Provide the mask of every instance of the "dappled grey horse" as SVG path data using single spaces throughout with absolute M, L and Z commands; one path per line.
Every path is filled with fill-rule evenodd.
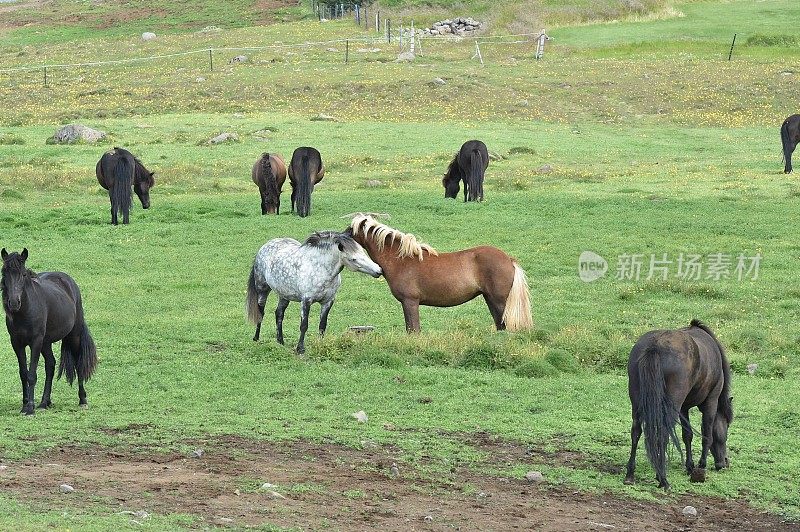
M 272 290 L 280 297 L 275 313 L 277 334 L 277 342 L 284 344 L 282 325 L 284 314 L 290 301 L 301 302 L 301 332 L 296 351 L 301 354 L 305 352 L 304 341 L 308 325 L 308 317 L 311 304 L 317 302 L 321 304 L 319 334 L 324 334 L 327 324 L 327 318 L 341 283 L 340 273 L 344 267 L 376 277 L 382 275 L 382 270 L 353 238 L 347 234 L 330 231 L 314 232 L 303 244 L 291 238 L 272 239 L 262 246 L 256 256 L 249 276 L 246 306 L 249 321 L 256 326 L 254 341 L 259 339 L 266 299 Z

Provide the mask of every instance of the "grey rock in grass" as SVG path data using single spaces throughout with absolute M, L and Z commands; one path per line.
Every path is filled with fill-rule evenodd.
M 93 129 L 80 124 L 68 124 L 57 130 L 52 137 L 52 141 L 60 144 L 67 143 L 67 144 L 81 141 L 84 142 L 93 143 L 106 137 L 106 133 L 102 131 Z
M 222 32 L 222 28 L 212 25 L 211 26 L 207 26 L 196 32 L 197 33 L 218 33 Z
M 694 506 L 688 505 L 683 508 L 682 513 L 684 516 L 691 517 L 696 517 L 698 514 L 697 510 Z
M 319 114 L 314 116 L 309 119 L 312 121 L 338 122 L 336 121 L 338 121 L 335 117 L 321 113 Z
M 529 471 L 524 476 L 525 480 L 532 483 L 539 483 L 545 481 L 542 473 L 538 471 Z
M 248 62 L 249 58 L 245 55 L 238 55 L 229 60 L 230 65 L 231 64 L 242 63 Z
M 397 478 L 400 476 L 400 472 L 398 467 L 396 463 L 393 462 L 390 468 L 390 476 L 393 478 Z
M 537 169 L 537 173 L 540 174 L 549 174 L 553 172 L 553 168 L 550 164 L 546 164 L 541 166 Z
M 758 368 L 758 364 L 754 363 L 752 363 L 747 365 L 746 369 L 747 369 L 748 374 L 753 375 L 755 374 Z
M 60 491 L 64 494 L 68 494 L 74 492 L 75 490 L 71 485 L 64 483 L 59 486 Z
M 144 41 L 148 41 L 156 39 L 156 34 L 152 32 L 146 32 L 142 33 L 141 38 Z
M 201 458 L 204 454 L 204 450 L 199 448 L 192 451 L 193 452 L 189 455 L 193 458 Z
M 439 77 L 435 77 L 431 82 L 433 85 L 442 86 L 446 84 L 446 82 L 443 78 Z
M 397 57 L 396 62 L 413 62 L 415 59 L 415 54 L 410 52 L 401 52 Z
M 359 423 L 365 423 L 368 421 L 368 417 L 365 411 L 361 410 L 359 411 L 351 414 L 352 417 L 356 419 Z
M 490 161 L 499 161 L 504 159 L 504 157 L 498 153 L 493 151 L 489 151 L 488 153 Z
M 233 133 L 221 133 L 221 134 L 209 140 L 207 144 L 214 145 L 219 144 L 227 142 L 238 142 L 239 139 L 237 134 Z

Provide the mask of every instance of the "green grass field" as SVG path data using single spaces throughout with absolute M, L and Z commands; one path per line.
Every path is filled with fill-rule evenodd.
M 556 21 L 545 60 L 534 61 L 532 44 L 484 44 L 485 67 L 470 59 L 475 43 L 427 43 L 414 64 L 396 64 L 397 45 L 353 43 L 368 34 L 349 21 L 318 23 L 306 8 L 281 8 L 266 27 L 254 11 L 235 24 L 219 3 L 198 14 L 161 13 L 154 42 L 142 43 L 138 34 L 151 28 L 147 17 L 105 28 L 97 21 L 116 12 L 114 1 L 91 9 L 81 22 L 57 22 L 79 4 L 63 0 L 12 12 L 18 24 L 0 25 L 0 68 L 124 58 L 216 47 L 213 73 L 204 54 L 121 66 L 50 69 L 47 88 L 39 71 L 0 74 L 0 245 L 10 250 L 29 249 L 32 270 L 67 270 L 80 284 L 101 363 L 88 388 L 90 411 L 78 412 L 76 391 L 55 383 L 52 410 L 18 418 L 20 387 L 11 345 L 0 348 L 0 461 L 24 460 L 61 445 L 186 451 L 189 440 L 229 434 L 258 440 L 334 442 L 357 448 L 366 440 L 397 447 L 405 462 L 434 477 L 459 462 L 496 476 L 520 476 L 531 467 L 542 470 L 550 483 L 641 499 L 672 500 L 657 492 L 641 446 L 637 487 L 622 486 L 622 473 L 590 464 L 625 465 L 629 446 L 629 411 L 625 367 L 632 343 L 649 329 L 681 327 L 696 317 L 709 323 L 726 347 L 734 372 L 735 419 L 728 442 L 732 468 L 691 485 L 674 459 L 669 471 L 674 494 L 740 499 L 788 518 L 800 518 L 797 489 L 800 354 L 797 211 L 800 191 L 796 176 L 783 174 L 778 127 L 795 106 L 800 47 L 785 43 L 800 12 L 794 1 L 646 3 L 646 13 L 618 21 L 558 25 L 559 15 L 544 11 L 540 19 Z M 517 257 L 529 275 L 535 330 L 517 335 L 495 332 L 482 299 L 449 309 L 422 308 L 422 335 L 406 336 L 401 309 L 383 280 L 346 272 L 324 341 L 311 334 L 305 361 L 274 342 L 271 298 L 260 343 L 254 343 L 243 310 L 248 270 L 260 245 L 277 235 L 302 239 L 314 230 L 346 228 L 345 215 L 359 211 L 389 213 L 389 224 L 445 252 L 488 243 Z M 312 198 L 312 217 L 290 216 L 287 182 L 280 216 L 262 217 L 249 168 L 264 150 L 289 155 L 302 144 L 319 148 L 328 171 Z M 619 255 L 721 254 L 763 256 L 758 279 L 646 280 L 614 280 Z M 151 210 L 133 209 L 130 226 L 110 226 L 108 196 L 95 182 L 94 165 L 106 147 L 124 145 L 157 174 Z M 462 141 L 482 138 L 497 157 L 486 172 L 486 202 L 476 205 L 442 199 L 441 175 Z M 68 503 L 70 523 L 15 495 L 0 495 L 0 526 L 85 528 L 119 526 L 102 503 Z M 566 448 L 587 456 L 587 464 L 557 465 L 530 460 L 493 469 L 482 453 L 457 435 L 481 432 L 524 444 Z M 66 146 L 45 143 L 58 126 L 75 121 L 109 132 L 107 142 Z M 351 37 L 350 64 L 344 65 L 344 44 L 251 51 L 245 65 L 226 63 L 240 52 L 221 48 L 335 40 Z M 607 277 L 589 284 L 578 279 L 578 256 L 589 249 L 610 261 Z M 191 526 L 193 516 L 159 515 L 145 524 L 155 529 Z M 299 308 L 292 304 L 284 326 L 289 346 L 298 338 Z M 223 131 L 238 133 L 240 142 L 208 147 L 204 141 Z M 24 27 L 34 8 L 54 18 Z M 347 326 L 374 324 L 371 335 L 353 336 Z M 445 3 L 424 13 L 466 13 Z M 371 418 L 358 426 L 349 415 L 363 408 Z M 217 35 L 194 32 L 215 22 L 225 29 Z M 725 60 L 734 33 L 739 32 L 733 62 Z M 336 122 L 311 121 L 319 112 L 335 116 Z M 113 432 L 136 424 L 145 430 Z M 498 23 L 492 34 L 512 31 Z M 317 306 L 308 331 L 316 331 Z

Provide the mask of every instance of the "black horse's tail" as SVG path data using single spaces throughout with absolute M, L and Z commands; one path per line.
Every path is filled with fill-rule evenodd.
M 249 276 L 246 303 L 246 312 L 248 321 L 254 325 L 258 325 L 263 320 L 263 314 L 258 304 L 259 295 L 257 289 L 255 281 L 255 269 L 256 265 L 255 260 Z
M 134 170 L 127 157 L 118 154 L 113 176 L 112 201 L 112 206 L 115 206 L 125 214 L 129 213 L 131 205 L 131 193 L 132 181 Z
M 97 357 L 96 346 L 87 325 L 84 320 L 82 305 L 80 299 L 78 301 L 78 319 L 80 324 L 79 341 L 76 349 L 71 349 L 71 343 L 65 338 L 62 342 L 62 349 L 58 373 L 59 380 L 64 374 L 67 381 L 71 386 L 77 375 L 79 382 L 85 382 L 91 377 L 95 370 L 98 361 Z
M 301 158 L 301 170 L 298 179 L 297 197 L 296 198 L 298 215 L 304 217 L 310 215 L 311 201 L 311 182 L 312 176 L 310 175 L 309 162 L 309 156 L 304 154 Z
M 470 160 L 470 166 L 466 183 L 466 187 L 468 194 L 467 201 L 478 201 L 482 199 L 483 163 L 482 155 L 478 149 L 473 149 L 469 156 Z
M 265 183 L 265 207 L 272 206 L 276 206 L 276 213 L 279 206 L 279 198 L 280 192 L 277 183 L 277 179 L 272 170 L 269 153 L 265 152 L 262 156 L 261 161 L 261 168 Z
M 783 162 L 787 172 L 789 169 L 789 165 L 788 163 L 791 159 L 791 141 L 789 131 L 789 121 L 788 119 L 783 122 L 781 129 L 781 136 L 783 152 Z
M 646 453 L 659 479 L 665 479 L 668 444 L 670 439 L 678 450 L 682 453 L 675 425 L 680 421 L 680 412 L 667 393 L 665 380 L 662 371 L 658 349 L 654 344 L 647 347 L 639 357 L 638 364 L 639 388 L 640 393 L 637 408 L 637 416 L 643 425 Z

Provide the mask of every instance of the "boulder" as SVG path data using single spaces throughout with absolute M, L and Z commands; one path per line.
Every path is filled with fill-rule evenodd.
M 106 137 L 106 133 L 102 131 L 97 130 L 78 124 L 68 124 L 57 130 L 52 137 L 52 141 L 56 143 L 72 143 L 81 141 L 84 142 L 93 143 Z
M 156 34 L 151 32 L 146 32 L 142 33 L 141 38 L 144 41 L 148 41 L 153 40 L 156 38 Z

